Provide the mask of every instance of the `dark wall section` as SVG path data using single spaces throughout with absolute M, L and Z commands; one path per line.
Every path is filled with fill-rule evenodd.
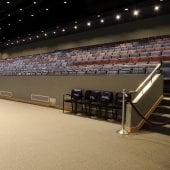
M 94 45 L 120 41 L 127 40 L 157 36 L 170 34 L 170 22 L 170 15 L 164 15 L 166 16 L 161 16 L 148 19 L 138 20 L 140 21 L 135 21 L 123 24 L 115 25 L 111 27 L 97 29 L 85 32 L 60 37 L 48 40 L 46 40 L 39 42 L 32 43 L 25 45 L 17 47 L 6 49 L 5 49 L 0 57 L 2 58 L 13 57 L 29 55 L 49 52 L 57 50 L 73 48 Z

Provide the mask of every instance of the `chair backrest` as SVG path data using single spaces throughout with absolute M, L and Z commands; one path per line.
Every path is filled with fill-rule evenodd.
M 76 100 L 82 99 L 83 96 L 82 89 L 72 89 L 71 94 L 71 98 L 75 99 Z
M 89 96 L 91 101 L 99 101 L 100 93 L 100 91 L 94 90 L 92 90 L 90 94 L 90 96 Z
M 121 92 L 117 92 L 116 95 L 115 104 L 119 106 L 123 105 L 122 104 L 123 97 L 123 93 Z
M 113 92 L 109 91 L 101 91 L 100 96 L 100 102 L 105 103 L 109 103 L 113 101 Z
M 90 100 L 90 98 L 92 90 L 86 90 L 85 95 L 84 96 L 85 100 Z

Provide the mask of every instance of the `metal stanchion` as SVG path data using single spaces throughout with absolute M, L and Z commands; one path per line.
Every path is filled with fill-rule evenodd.
M 123 93 L 122 104 L 122 129 L 118 131 L 118 134 L 125 135 L 129 134 L 128 133 L 126 129 L 125 131 L 125 105 L 126 107 L 125 100 L 125 96 L 126 92 L 125 94 L 126 90 L 127 89 L 123 89 Z

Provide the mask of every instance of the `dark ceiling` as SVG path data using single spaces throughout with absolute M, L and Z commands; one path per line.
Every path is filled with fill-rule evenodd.
M 121 14 L 127 8 L 130 10 L 137 8 L 143 8 L 157 4 L 159 5 L 163 5 L 169 1 L 167 0 L 1 0 L 0 3 L 0 44 L 2 44 L 16 40 L 27 36 L 31 36 L 36 34 L 47 32 L 48 30 L 61 29 L 64 27 L 67 28 L 68 25 L 76 25 L 80 27 L 83 21 L 94 20 L 99 19 L 108 15 L 114 15 L 117 13 Z M 159 14 L 167 13 L 170 11 L 166 4 L 166 10 L 162 6 Z M 125 17 L 129 16 L 126 13 Z M 149 17 L 151 15 L 146 15 Z

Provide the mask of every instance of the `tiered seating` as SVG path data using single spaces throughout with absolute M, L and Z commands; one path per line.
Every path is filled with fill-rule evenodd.
M 136 40 L 125 42 L 102 45 L 95 47 L 90 47 L 59 51 L 51 53 L 34 55 L 32 56 L 19 57 L 0 60 L 0 75 L 28 76 L 33 75 L 53 75 L 57 76 L 72 75 L 85 75 L 124 74 L 143 74 L 151 72 L 152 68 L 151 68 L 145 64 L 151 64 L 162 63 L 165 61 L 170 61 L 170 36 L 159 37 Z M 128 64 L 130 66 L 124 66 Z M 146 66 L 141 66 L 144 64 Z

